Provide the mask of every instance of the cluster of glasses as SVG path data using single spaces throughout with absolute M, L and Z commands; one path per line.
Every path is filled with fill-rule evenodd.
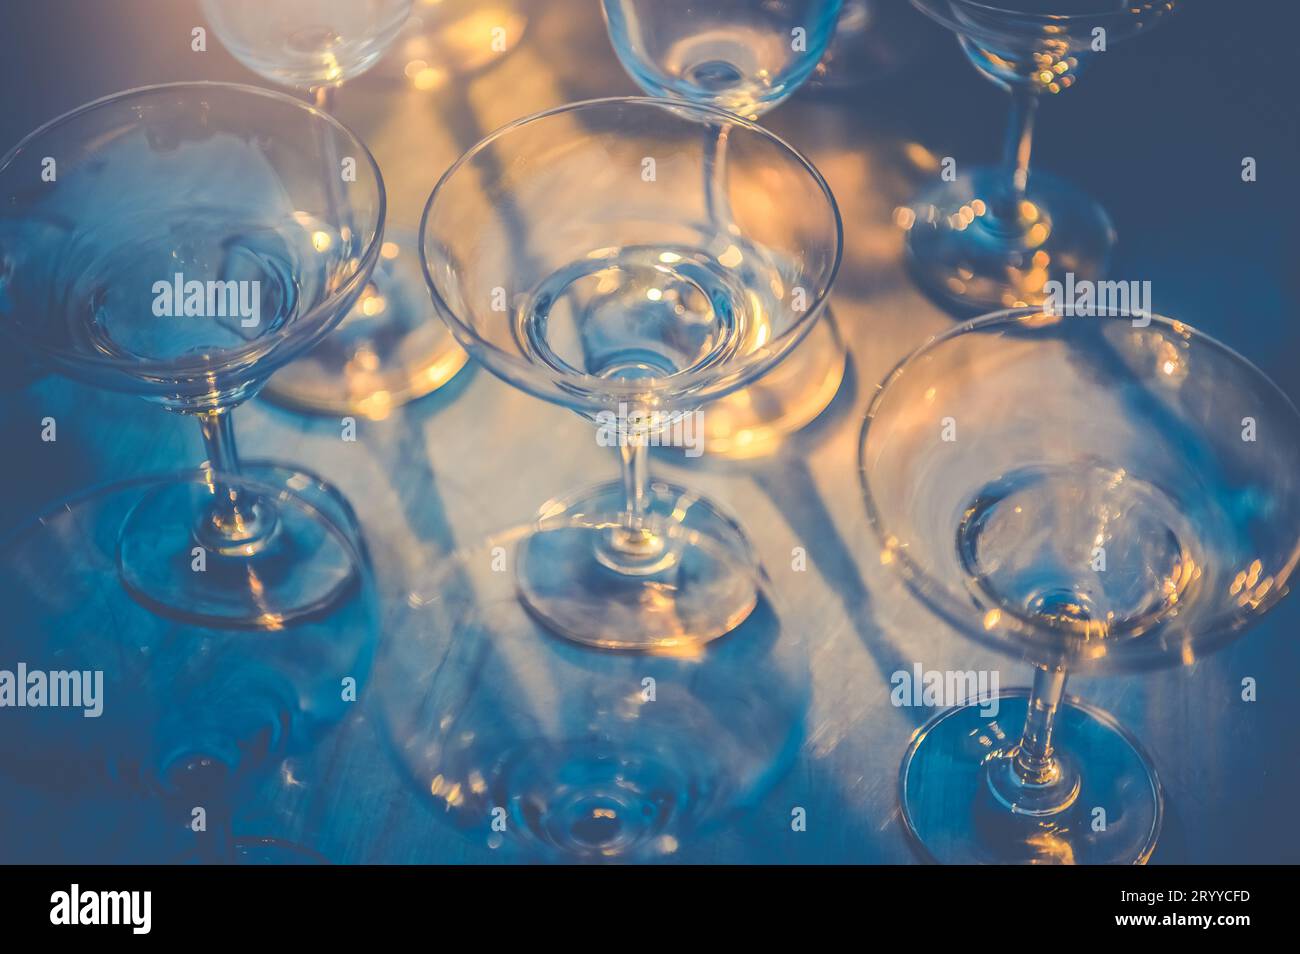
M 754 121 L 816 75 L 839 24 L 859 29 L 863 5 L 827 0 L 603 0 L 616 55 L 648 96 L 573 103 L 509 123 L 470 148 L 433 187 L 415 237 L 391 231 L 382 173 L 363 142 L 327 112 L 332 88 L 371 67 L 408 29 L 412 2 L 204 1 L 211 28 L 245 66 L 314 100 L 227 83 L 180 83 L 133 90 L 87 104 L 37 129 L 0 161 L 0 328 L 41 360 L 90 384 L 131 393 L 198 420 L 208 457 L 201 469 L 78 495 L 24 528 L 3 551 L 5 598 L 48 657 L 110 660 L 109 677 L 149 688 L 122 718 L 156 726 L 144 751 L 112 753 L 179 797 L 226 787 L 233 770 L 340 716 L 330 685 L 374 675 L 394 751 L 452 820 L 534 857 L 661 857 L 761 794 L 798 750 L 810 691 L 804 633 L 779 601 L 741 524 L 697 492 L 649 477 L 646 442 L 619 442 L 620 479 L 543 503 L 535 520 L 415 568 L 401 605 L 379 606 L 363 536 L 348 502 L 322 478 L 278 463 L 241 461 L 234 444 L 232 409 L 265 389 L 298 409 L 363 413 L 422 395 L 452 377 L 469 356 L 505 382 L 599 424 L 613 416 L 664 428 L 711 403 L 709 448 L 726 455 L 805 426 L 827 406 L 844 376 L 845 350 L 827 308 L 843 248 L 839 212 L 829 186 L 808 158 Z M 903 762 L 901 798 L 906 828 L 929 857 L 945 861 L 1145 861 L 1159 833 L 1163 796 L 1149 757 L 1106 713 L 1063 696 L 1067 671 L 1133 669 L 1192 660 L 1242 630 L 1281 598 L 1300 554 L 1300 415 L 1278 388 L 1240 356 L 1177 320 L 1060 316 L 1037 307 L 1052 275 L 1100 276 L 1114 232 L 1099 207 L 1061 182 L 1028 173 L 1030 124 L 1037 99 L 1074 83 L 1099 28 L 1115 43 L 1158 22 L 1171 3 L 1075 2 L 1064 16 L 1048 1 L 913 0 L 917 8 L 955 31 L 978 70 L 1012 91 L 1015 107 L 1005 169 L 963 177 L 920 200 L 909 221 L 908 254 L 921 281 L 961 306 L 1012 305 L 932 339 L 887 376 L 870 405 L 859 448 L 867 511 L 889 563 L 918 598 L 956 630 L 1035 665 L 1033 690 L 1003 692 L 999 720 L 983 719 L 980 700 L 945 712 L 916 734 Z M 231 836 L 203 857 L 286 860 L 293 847 Z

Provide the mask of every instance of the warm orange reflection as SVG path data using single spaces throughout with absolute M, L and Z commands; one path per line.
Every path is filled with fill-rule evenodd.
M 422 91 L 438 89 L 456 75 L 477 72 L 513 51 L 521 42 L 528 20 L 521 3 L 516 0 L 416 0 L 411 16 L 397 43 L 397 55 L 403 64 L 403 73 L 413 88 Z

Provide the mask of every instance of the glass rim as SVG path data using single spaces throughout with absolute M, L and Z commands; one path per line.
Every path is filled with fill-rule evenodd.
M 210 358 L 188 357 L 167 360 L 151 359 L 130 359 L 51 348 L 38 342 L 20 341 L 20 346 L 34 351 L 64 366 L 123 372 L 132 377 L 150 376 L 150 390 L 167 386 L 176 375 L 200 372 L 223 375 L 252 357 L 254 369 L 264 356 L 286 341 L 299 337 L 309 338 L 332 326 L 321 318 L 338 309 L 337 321 L 344 316 L 337 303 L 348 299 L 363 286 L 382 246 L 387 209 L 386 188 L 379 165 L 362 138 L 346 125 L 328 113 L 288 93 L 247 84 L 205 80 L 160 83 L 130 88 L 93 99 L 40 124 L 0 157 L 0 176 L 16 159 L 48 133 L 92 111 L 136 97 L 182 90 L 212 90 L 260 96 L 301 110 L 324 121 L 353 142 L 370 167 L 376 184 L 378 206 L 373 239 L 359 257 L 360 266 L 338 290 L 280 331 L 254 339 L 238 347 L 217 351 Z M 0 331 L 8 331 L 9 322 L 0 321 Z
M 992 13 L 1018 17 L 1022 19 L 1049 23 L 1065 21 L 1073 22 L 1112 18 L 1129 12 L 1126 8 L 1118 8 L 1110 12 L 1046 13 L 1018 10 L 985 0 L 942 0 L 954 6 L 972 8 Z M 932 3 L 934 0 L 918 0 L 917 5 Z M 1059 0 L 1063 4 L 1069 0 Z
M 1015 10 L 987 0 L 910 0 L 911 4 L 923 14 L 956 33 L 987 39 L 997 39 L 996 29 L 961 23 L 942 8 L 966 8 L 972 11 L 1017 18 L 1043 27 L 1054 26 L 1082 29 L 1134 15 L 1128 5 L 1109 12 L 1041 13 Z M 1165 10 L 1159 10 L 1160 0 L 1137 0 L 1148 5 L 1151 12 L 1160 17 L 1176 8 L 1175 0 L 1164 0 Z M 1120 39 L 1127 38 L 1133 34 L 1122 34 Z
M 879 545 L 890 553 L 889 565 L 897 570 L 906 587 L 926 608 L 964 636 L 1000 652 L 1021 657 L 1035 664 L 1060 665 L 1072 671 L 1133 671 L 1177 665 L 1173 652 L 1123 648 L 1091 657 L 1062 651 L 1061 630 L 1013 613 L 1002 612 L 997 628 L 1012 635 L 993 635 L 982 625 L 978 606 L 916 564 L 903 547 L 889 546 L 893 535 L 872 490 L 866 454 L 867 441 L 890 385 L 926 356 L 954 340 L 1002 326 L 1012 327 L 1038 315 L 1054 319 L 1042 327 L 1064 322 L 1132 322 L 1132 316 L 1118 315 L 1091 316 L 1051 314 L 1037 307 L 1020 307 L 987 313 L 932 336 L 898 360 L 876 386 L 859 433 L 857 453 L 860 486 L 869 523 Z M 1287 594 L 1287 584 L 1300 560 L 1300 535 L 1296 535 L 1289 556 L 1277 574 L 1280 584 L 1271 588 L 1254 612 L 1215 612 L 1180 642 L 1184 649 L 1192 649 L 1198 657 L 1212 652 L 1257 622 Z M 1151 313 L 1149 327 L 1160 327 L 1189 341 L 1194 339 L 1243 368 L 1251 379 L 1261 383 L 1288 414 L 1300 432 L 1300 410 L 1270 376 L 1230 346 L 1186 323 Z M 1157 623 L 1148 633 L 1160 631 L 1164 623 Z
M 448 305 L 430 271 L 426 245 L 430 216 L 440 195 L 456 174 L 484 150 L 516 130 L 558 115 L 604 106 L 643 106 L 671 112 L 692 113 L 753 132 L 793 157 L 798 165 L 810 176 L 827 201 L 835 227 L 835 252 L 823 289 L 792 326 L 765 343 L 765 351 L 783 354 L 805 336 L 826 306 L 843 258 L 843 224 L 837 201 L 824 176 L 804 154 L 781 137 L 759 125 L 718 107 L 660 97 L 623 96 L 586 99 L 522 116 L 495 129 L 469 148 L 441 175 L 425 203 L 417 233 L 421 268 L 436 309 L 465 349 L 506 382 L 553 401 L 553 388 L 563 389 L 569 397 L 585 406 L 604 406 L 606 401 L 642 396 L 648 393 L 673 395 L 694 389 L 707 392 L 707 401 L 745 385 L 741 380 L 726 388 L 710 392 L 709 385 L 721 380 L 738 377 L 749 365 L 762 366 L 763 359 L 730 361 L 665 377 L 620 381 L 587 374 L 565 374 L 528 360 L 486 341 Z M 553 387 L 536 389 L 521 382 L 538 380 Z M 480 357 L 485 353 L 492 356 L 490 360 Z M 779 341 L 781 349 L 771 347 Z

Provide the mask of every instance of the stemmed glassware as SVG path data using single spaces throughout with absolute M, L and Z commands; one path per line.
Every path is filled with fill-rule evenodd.
M 174 852 L 208 863 L 316 863 L 317 853 L 282 840 L 235 835 L 233 823 L 234 798 L 241 784 L 266 771 L 276 760 L 305 750 L 348 712 L 356 695 L 347 691 L 348 679 L 358 692 L 367 685 L 378 631 L 378 601 L 366 547 L 356 516 L 337 490 L 311 474 L 251 461 L 240 476 L 203 469 L 139 478 L 86 490 L 50 507 L 0 539 L 0 599 L 5 607 L 7 625 L 0 629 L 0 656 L 25 663 L 28 672 L 61 672 L 76 690 L 62 707 L 26 707 L 8 712 L 0 746 L 6 773 L 39 789 L 88 796 L 107 792 L 158 798 L 168 823 L 185 827 L 185 849 L 166 839 L 153 846 L 126 841 L 113 861 L 139 861 Z M 209 628 L 151 612 L 119 585 L 117 529 L 150 496 L 188 484 L 199 496 L 215 483 L 284 512 L 310 513 L 346 550 L 358 571 L 348 592 L 325 613 L 255 634 L 228 628 Z
M 917 732 L 903 762 L 900 796 L 906 828 L 929 858 L 947 862 L 1143 862 L 1149 857 L 1160 831 L 1163 799 L 1155 771 L 1141 747 L 1107 714 L 1063 695 L 1068 672 L 1129 670 L 1193 662 L 1253 624 L 1285 594 L 1300 553 L 1300 415 L 1279 388 L 1241 356 L 1185 324 L 1164 318 L 1064 316 L 1023 309 L 990 314 L 932 340 L 895 368 L 874 397 L 862 433 L 859 460 L 870 520 L 882 546 L 881 555 L 920 601 L 959 632 L 1036 666 L 1032 691 L 1012 690 L 945 711 Z
M 359 300 L 333 334 L 278 374 L 265 393 L 282 403 L 311 412 L 382 417 L 395 407 L 445 385 L 464 365 L 468 358 L 429 310 L 415 252 L 415 235 L 388 224 L 381 256 Z M 202 8 L 214 33 L 238 61 L 267 80 L 312 94 L 318 108 L 330 112 L 336 87 L 370 69 L 391 47 L 412 10 L 412 0 L 203 0 Z M 314 160 L 320 175 L 336 175 L 341 157 L 324 151 Z
M 908 262 L 916 278 L 931 292 L 959 307 L 976 310 L 1043 304 L 1046 284 L 1072 273 L 1076 280 L 1096 281 L 1106 273 L 1116 233 L 1104 209 L 1071 183 L 1029 168 L 1033 128 L 1038 101 L 1071 89 L 1085 69 L 1113 45 L 1158 25 L 1174 7 L 1172 0 L 912 0 L 918 9 L 956 33 L 966 55 L 982 75 L 1009 92 L 1013 103 L 1001 166 L 973 169 L 958 161 L 951 181 L 941 181 L 916 198 L 906 216 Z
M 232 424 L 232 409 L 259 391 L 273 371 L 319 342 L 357 300 L 379 255 L 385 208 L 383 179 L 363 143 L 329 116 L 287 95 L 234 84 L 182 82 L 127 91 L 84 105 L 32 132 L 0 161 L 0 329 L 10 341 L 63 372 L 93 385 L 131 393 L 199 421 L 213 479 L 163 483 L 142 497 L 115 532 L 117 577 L 136 599 L 162 613 L 199 625 L 274 629 L 328 612 L 355 587 L 359 572 L 355 556 L 314 508 L 263 498 L 219 477 L 241 473 Z M 331 173 L 320 158 L 327 154 L 349 160 Z
M 822 311 L 840 260 L 841 230 L 835 201 L 821 175 L 797 151 L 761 128 L 714 108 L 659 99 L 626 98 L 576 103 L 510 123 L 473 147 L 442 177 L 427 202 L 420 230 L 424 268 L 436 307 L 464 347 L 496 376 L 541 398 L 569 407 L 597 424 L 597 440 L 617 447 L 623 479 L 546 504 L 535 531 L 519 541 L 513 570 L 523 602 L 555 631 L 595 646 L 644 649 L 697 644 L 728 633 L 749 615 L 758 600 L 757 562 L 740 526 L 699 495 L 646 476 L 648 444 L 681 442 L 697 425 L 702 406 L 764 376 L 812 330 Z M 699 173 L 713 138 L 707 130 L 721 130 L 728 140 L 725 223 L 708 213 L 711 197 Z
M 406 599 L 393 605 L 375 669 L 375 690 L 395 752 L 440 815 L 506 860 L 577 861 L 645 861 L 670 858 L 759 798 L 798 753 L 810 693 L 806 639 L 793 613 L 781 612 L 764 583 L 753 610 L 730 637 L 703 646 L 661 653 L 598 652 L 548 634 L 517 596 L 515 581 L 505 566 L 536 531 L 531 525 L 505 531 L 414 571 L 415 583 Z M 585 534 L 585 517 L 569 515 L 563 521 Z
M 753 121 L 791 96 L 813 73 L 835 32 L 841 0 L 725 0 L 704 4 L 684 0 L 602 0 L 613 48 L 630 76 L 647 94 L 716 107 Z M 734 456 L 748 456 L 769 450 L 775 440 L 808 424 L 832 402 L 845 375 L 846 351 L 829 312 L 795 352 L 759 384 L 722 399 L 706 423 L 709 452 Z M 709 196 L 709 213 L 721 228 L 728 228 L 731 211 L 726 205 L 727 143 L 724 126 L 705 130 L 711 144 L 703 156 L 702 170 Z M 762 335 L 762 325 L 755 325 L 753 334 Z

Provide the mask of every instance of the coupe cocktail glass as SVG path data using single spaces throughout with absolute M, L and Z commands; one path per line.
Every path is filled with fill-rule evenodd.
M 623 480 L 547 504 L 536 532 L 521 541 L 513 568 L 523 601 L 556 631 L 596 646 L 643 649 L 708 641 L 733 629 L 752 611 L 757 597 L 756 560 L 739 526 L 696 493 L 647 478 L 648 443 L 682 442 L 698 431 L 702 406 L 762 377 L 817 324 L 838 266 L 842 236 L 837 208 L 824 179 L 804 157 L 764 129 L 712 107 L 632 97 L 574 104 L 516 121 L 474 146 L 442 178 L 429 198 L 420 230 L 425 270 L 436 307 L 470 355 L 508 383 L 576 411 L 598 424 L 597 439 L 616 445 L 623 466 Z M 728 138 L 727 224 L 709 214 L 710 195 L 700 174 L 712 128 Z
M 861 441 L 861 470 L 869 518 L 882 545 L 881 556 L 920 601 L 959 632 L 1036 666 L 1033 689 L 1001 692 L 994 718 L 985 699 L 947 710 L 917 732 L 903 762 L 900 797 L 905 825 L 927 856 L 945 862 L 1044 862 L 1125 863 L 1146 861 L 1161 829 L 1162 793 L 1153 765 L 1135 741 L 1107 714 L 1063 695 L 1068 672 L 1131 670 L 1193 662 L 1253 624 L 1284 595 L 1300 554 L 1300 415 L 1277 386 L 1239 355 L 1182 322 L 1162 318 L 1068 317 L 1024 309 L 991 314 L 930 341 L 888 375 L 870 406 Z
M 1042 304 L 1046 297 L 1044 286 L 1071 273 L 1079 280 L 1095 281 L 1105 275 L 1116 234 L 1102 206 L 1069 182 L 1029 169 L 1034 117 L 1040 98 L 1061 94 L 1076 83 L 1083 71 L 1115 43 L 1125 41 L 1159 24 L 1174 6 L 1173 0 L 913 0 L 914 6 L 956 33 L 964 52 L 981 74 L 1010 93 L 1013 107 L 1001 166 L 972 168 L 958 161 L 953 181 L 942 181 L 921 194 L 905 217 L 909 265 L 920 283 L 933 293 L 958 306 L 975 311 Z
M 233 408 L 259 391 L 273 371 L 316 344 L 335 326 L 361 293 L 379 253 L 386 202 L 382 179 L 366 148 L 351 132 L 317 109 L 284 94 L 227 83 L 181 83 L 126 91 L 81 107 L 32 132 L 0 161 L 0 332 L 40 360 L 86 383 L 131 393 L 198 420 L 212 469 L 235 476 L 241 471 L 232 424 Z M 137 598 L 161 612 L 200 624 L 271 628 L 324 612 L 355 583 L 356 563 L 310 509 L 284 508 L 215 480 L 207 486 L 188 481 L 160 487 L 140 501 L 119 530 L 120 580 Z M 324 166 L 322 156 L 347 157 L 347 166 Z
M 318 413 L 383 417 L 393 408 L 441 387 L 463 367 L 468 358 L 431 313 L 419 271 L 414 232 L 387 225 L 379 260 L 359 300 L 332 335 L 278 374 L 265 391 L 270 397 L 297 409 Z M 240 62 L 268 80 L 313 94 L 318 109 L 332 112 L 335 89 L 369 70 L 390 49 L 412 9 L 412 0 L 203 0 L 202 7 L 214 33 Z M 324 152 L 316 161 L 321 174 L 335 174 L 341 157 Z
M 776 3 L 736 0 L 703 4 L 684 0 L 604 0 L 605 17 L 613 46 L 627 73 L 649 94 L 721 108 L 752 121 L 786 100 L 812 75 L 835 31 L 841 0 L 801 0 Z M 832 402 L 845 375 L 846 351 L 829 312 L 785 362 L 759 384 L 722 399 L 707 423 L 709 452 L 741 457 L 769 452 L 780 438 L 807 425 Z M 705 130 L 711 145 L 703 154 L 703 173 L 710 196 L 709 213 L 725 229 L 730 211 L 726 204 L 727 142 L 723 127 Z

